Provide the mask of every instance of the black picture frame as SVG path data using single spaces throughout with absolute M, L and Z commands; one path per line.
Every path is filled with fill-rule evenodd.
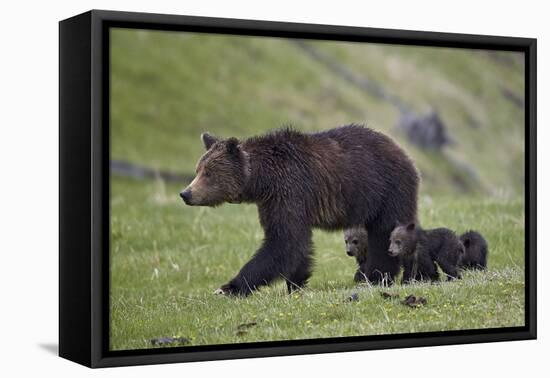
M 90 367 L 101 367 L 289 355 L 503 341 L 536 339 L 536 39 L 336 26 L 260 21 L 93 10 L 59 22 L 59 173 L 59 213 L 59 356 Z M 479 49 L 517 51 L 525 53 L 525 187 L 526 237 L 525 326 L 521 327 L 356 337 L 185 347 L 124 351 L 108 351 L 109 291 L 109 132 L 109 48 L 108 31 L 110 27 L 137 28 L 293 38 L 333 40 Z

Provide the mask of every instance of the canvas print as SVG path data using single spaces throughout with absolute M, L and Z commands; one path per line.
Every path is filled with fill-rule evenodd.
M 110 138 L 109 349 L 113 351 L 315 339 L 517 327 L 525 326 L 525 54 L 490 50 L 298 39 L 120 28 L 109 29 Z

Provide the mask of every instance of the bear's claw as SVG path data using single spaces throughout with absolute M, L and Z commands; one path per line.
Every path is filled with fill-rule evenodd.
M 218 295 L 225 295 L 226 293 L 223 289 L 219 288 L 217 289 L 213 292 L 213 294 Z

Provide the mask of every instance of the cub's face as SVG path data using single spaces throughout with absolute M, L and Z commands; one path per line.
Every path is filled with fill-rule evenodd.
M 196 168 L 196 176 L 192 182 L 180 193 L 180 196 L 187 205 L 196 206 L 217 206 L 225 202 L 237 203 L 241 201 L 245 180 L 247 176 L 248 157 L 246 153 L 242 150 L 238 140 L 234 138 L 230 138 L 226 140 L 220 140 L 207 134 L 203 134 L 201 138 L 207 151 L 200 159 Z
M 416 246 L 416 240 L 415 229 L 416 227 L 414 223 L 411 223 L 407 225 L 400 225 L 395 228 L 392 232 L 390 236 L 390 244 L 388 252 L 390 256 L 395 257 L 400 256 L 404 256 L 409 255 L 414 253 Z
M 344 239 L 346 248 L 346 252 L 348 256 L 358 257 L 366 251 L 368 241 L 367 237 L 367 233 L 365 229 L 357 227 L 344 230 Z

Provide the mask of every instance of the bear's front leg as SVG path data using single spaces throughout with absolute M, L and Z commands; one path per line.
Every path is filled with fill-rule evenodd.
M 413 261 L 410 259 L 403 259 L 403 261 L 402 261 L 404 269 L 401 281 L 401 285 L 409 284 L 410 283 L 416 279 L 416 277 L 413 273 L 412 264 L 413 266 Z
M 301 233 L 284 232 L 280 230 L 276 232 L 267 232 L 263 244 L 249 262 L 245 264 L 235 278 L 215 291 L 216 294 L 247 296 L 260 287 L 271 283 L 277 279 L 284 279 L 291 282 L 289 290 L 299 287 L 303 287 L 310 275 L 311 231 L 307 230 Z
M 311 270 L 312 262 L 311 255 L 312 251 L 311 248 L 308 248 L 307 255 L 303 256 L 294 264 L 296 267 L 295 271 L 289 276 L 285 276 L 287 287 L 288 294 L 291 294 L 295 291 L 303 289 L 307 284 L 308 280 L 311 275 Z

